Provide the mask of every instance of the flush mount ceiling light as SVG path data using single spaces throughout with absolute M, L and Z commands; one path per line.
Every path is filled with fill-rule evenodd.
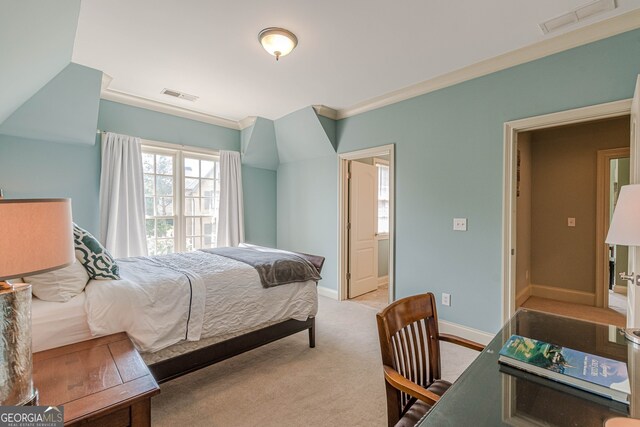
M 298 41 L 296 36 L 291 32 L 282 28 L 270 27 L 260 31 L 258 38 L 262 46 L 267 52 L 276 57 L 276 61 L 282 56 L 289 54 L 297 45 Z

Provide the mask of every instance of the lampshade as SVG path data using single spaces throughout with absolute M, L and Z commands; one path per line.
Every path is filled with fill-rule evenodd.
M 0 200 L 0 281 L 51 271 L 71 264 L 75 258 L 74 251 L 71 206 L 71 199 L 39 199 L 37 200 Z
M 622 186 L 605 243 L 620 245 L 631 246 L 640 246 L 640 184 Z
M 263 30 L 259 33 L 258 38 L 264 49 L 279 60 L 280 57 L 289 54 L 297 45 L 297 37 L 291 32 L 282 28 L 271 27 Z

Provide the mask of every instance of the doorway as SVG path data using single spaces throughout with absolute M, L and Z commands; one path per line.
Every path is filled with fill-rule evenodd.
M 339 204 L 340 220 L 339 275 L 340 279 L 339 300 L 348 299 L 380 310 L 393 301 L 394 291 L 393 273 L 394 269 L 393 255 L 394 243 L 394 145 L 387 146 L 341 154 L 339 158 L 339 176 L 340 196 Z
M 625 326 L 625 315 L 608 309 L 609 285 L 608 262 L 604 242 L 609 220 L 608 211 L 610 194 L 609 184 L 612 179 L 609 162 L 629 154 L 630 132 L 629 115 L 519 133 L 517 143 L 519 177 L 516 190 L 516 283 L 518 307 L 542 309 L 559 314 L 571 314 L 602 322 Z M 624 182 L 628 183 L 629 174 L 627 168 Z M 603 274 L 606 265 L 608 274 Z
M 627 281 L 620 278 L 618 273 L 628 271 L 629 254 L 628 247 L 619 245 L 610 245 L 605 243 L 606 234 L 616 205 L 621 187 L 630 183 L 630 148 L 623 148 L 598 151 L 597 162 L 597 199 L 598 203 L 597 212 L 597 225 L 596 236 L 597 250 L 596 259 L 599 264 L 596 269 L 597 299 L 597 305 L 612 309 L 625 317 L 627 313 Z
M 517 257 L 522 254 L 522 247 L 518 244 L 517 195 L 519 188 L 518 172 L 522 172 L 518 163 L 518 141 L 528 133 L 558 127 L 581 124 L 586 124 L 602 120 L 628 117 L 633 108 L 631 100 L 621 101 L 509 122 L 505 124 L 505 165 L 504 210 L 504 265 L 504 281 L 503 320 L 508 319 L 522 303 L 537 292 L 555 297 L 561 294 L 561 298 L 555 298 L 560 311 L 565 310 L 567 303 L 561 299 L 567 296 L 577 297 L 582 300 L 571 306 L 571 310 L 560 313 L 575 317 L 590 317 L 590 310 L 604 309 L 595 306 L 595 271 L 588 279 L 594 285 L 590 291 L 578 289 L 578 285 L 574 284 L 564 291 L 559 292 L 553 286 L 549 286 L 541 276 L 535 277 L 535 271 L 531 270 L 517 273 Z M 561 210 L 565 207 L 555 208 L 556 218 L 551 223 L 561 231 L 544 231 L 544 235 L 554 237 L 573 232 L 586 223 L 576 214 Z M 591 261 L 584 264 L 584 270 L 593 269 L 598 262 L 593 254 Z M 564 274 L 569 273 L 562 268 L 567 265 L 575 265 L 579 263 L 565 260 L 565 264 L 559 263 L 556 267 Z M 517 280 L 526 278 L 533 286 L 517 287 Z M 564 198 L 555 198 L 561 203 L 573 198 L 576 194 L 570 194 Z M 630 139 L 633 153 L 636 142 L 632 130 Z M 595 232 L 590 237 L 592 243 L 588 245 L 595 249 Z M 596 157 L 594 152 L 590 160 L 595 167 Z M 595 175 L 591 186 L 595 197 Z M 556 182 L 555 186 L 562 187 L 566 183 Z M 564 277 L 569 281 L 574 277 L 569 274 Z M 531 229 L 531 236 L 535 235 L 537 230 Z M 630 160 L 634 165 L 635 157 Z M 558 149 L 563 149 L 559 144 Z

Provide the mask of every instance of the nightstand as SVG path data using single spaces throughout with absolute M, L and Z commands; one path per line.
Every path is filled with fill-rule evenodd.
M 121 427 L 128 426 L 150 426 L 150 398 L 160 392 L 158 385 L 130 340 L 125 333 L 119 333 L 36 353 L 33 356 L 33 379 L 39 393 L 39 405 L 64 406 L 65 426 L 89 426 L 93 425 Z

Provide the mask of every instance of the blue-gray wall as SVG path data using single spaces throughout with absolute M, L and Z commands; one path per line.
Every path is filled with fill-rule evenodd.
M 378 277 L 386 277 L 389 273 L 389 245 L 390 239 L 382 239 L 378 241 Z
M 279 165 L 277 171 L 277 248 L 322 255 L 325 259 L 320 286 L 337 290 L 338 203 L 338 164 L 335 149 L 335 121 L 318 116 L 312 107 L 307 107 L 289 114 L 275 121 L 274 126 L 278 151 Z
M 71 59 L 80 8 L 80 0 L 62 0 L 41 2 L 40 0 L 0 1 L 0 50 L 1 54 L 0 81 L 0 124 L 19 107 L 36 93 L 49 81 L 67 66 Z
M 276 229 L 276 178 L 277 176 L 276 171 L 251 167 L 243 165 L 242 168 L 243 190 L 243 197 L 245 217 L 245 240 L 249 243 L 272 247 L 276 247 L 277 238 Z
M 205 148 L 240 151 L 240 131 L 205 123 L 158 112 L 105 100 L 101 100 L 98 121 L 98 129 L 134 136 L 150 140 L 173 143 Z
M 26 139 L 4 135 L 0 135 L 0 188 L 4 189 L 6 198 L 43 198 L 60 197 L 71 198 L 74 220 L 93 234 L 98 235 L 98 199 L 100 164 L 100 144 L 91 146 L 84 144 L 65 144 Z
M 5 189 L 7 197 L 15 198 L 38 197 L 71 197 L 73 201 L 74 220 L 91 232 L 97 235 L 99 222 L 98 201 L 100 170 L 100 139 L 92 146 L 24 139 L 0 134 L 0 187 Z M 98 118 L 98 129 L 136 136 L 147 139 L 199 147 L 240 151 L 240 135 L 239 131 L 104 100 L 101 100 Z M 253 243 L 271 246 L 276 246 L 276 172 L 243 166 L 243 182 L 246 188 L 245 197 L 245 211 L 246 240 Z
M 82 143 L 94 146 L 99 108 L 102 72 L 94 69 L 73 63 L 69 63 L 65 68 L 3 122 L 0 125 L 0 134 L 15 136 L 23 138 L 64 143 Z
M 337 290 L 338 210 L 337 206 L 338 174 L 338 164 L 336 155 L 332 155 L 280 164 L 277 173 L 277 244 L 279 248 L 321 255 L 326 258 L 322 273 L 321 286 Z
M 640 71 L 640 31 L 636 30 L 528 63 L 339 121 L 337 126 L 338 152 L 345 152 L 392 143 L 396 145 L 396 298 L 428 291 L 452 293 L 452 307 L 438 306 L 440 318 L 487 331 L 496 331 L 501 325 L 502 284 L 501 279 L 503 141 L 503 124 L 507 121 L 633 97 L 636 77 Z M 468 217 L 468 232 L 452 232 L 452 217 Z M 336 233 L 336 229 L 327 229 L 325 234 Z M 334 204 L 335 196 L 325 203 Z M 327 242 L 334 240 L 325 236 Z

